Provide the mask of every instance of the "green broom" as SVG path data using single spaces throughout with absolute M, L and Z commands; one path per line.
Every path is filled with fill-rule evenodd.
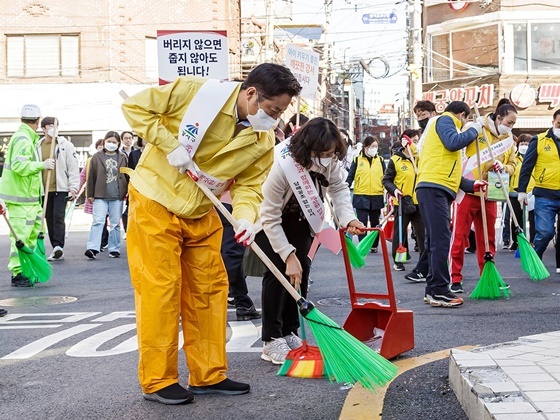
M 340 383 L 352 383 L 359 382 L 365 389 L 373 390 L 375 386 L 383 386 L 396 376 L 397 367 L 344 330 L 333 321 L 314 307 L 313 303 L 302 297 L 266 255 L 257 244 L 253 243 L 251 248 L 297 302 L 301 313 L 308 321 L 324 361 L 326 370 L 333 373 L 334 381 Z M 188 172 L 201 190 L 232 225 L 235 230 L 238 226 L 238 222 L 211 191 Z
M 359 252 L 356 246 L 348 235 L 344 235 L 348 255 L 350 263 L 353 267 L 358 269 L 365 266 L 365 260 L 363 256 Z M 328 196 L 325 200 L 328 205 L 334 220 L 337 229 L 340 229 L 340 223 Z
M 530 276 L 531 280 L 536 281 L 543 280 L 550 276 L 550 274 L 538 256 L 523 232 L 515 215 L 511 202 L 509 198 L 509 194 L 499 172 L 497 172 L 500 183 L 505 196 L 506 201 L 510 210 L 510 213 L 516 227 L 517 237 L 522 269 Z M 483 130 L 484 135 L 488 150 L 493 163 L 496 162 L 494 155 L 485 131 Z M 477 117 L 480 117 L 477 103 L 475 101 L 474 106 Z
M 473 299 L 496 299 L 502 297 L 502 292 L 507 298 L 509 295 L 509 289 L 502 279 L 495 265 L 489 245 L 487 225 L 487 221 L 484 195 L 480 191 L 480 202 L 482 215 L 485 252 L 484 258 L 485 260 L 481 276 L 475 288 L 469 296 Z M 480 160 L 480 151 L 478 137 L 475 141 L 479 180 L 482 181 L 482 172 Z M 486 147 L 491 148 L 488 142 Z
M 372 246 L 379 234 L 379 231 L 375 230 L 369 232 L 358 244 L 357 249 L 360 256 L 365 259 L 366 256 L 369 255 Z M 382 220 L 377 226 L 378 228 L 382 227 L 393 213 L 393 208 Z
M 53 171 L 49 169 L 47 172 L 46 182 L 44 188 L 44 197 L 42 214 L 41 219 L 41 230 L 38 235 L 37 242 L 35 248 L 36 254 L 42 257 L 46 262 L 46 252 L 44 242 L 45 234 L 44 236 L 45 228 L 45 218 L 48 200 L 50 182 Z M 56 145 L 56 141 L 58 129 L 57 124 L 57 120 L 55 117 L 54 122 L 54 126 L 53 135 L 51 139 L 50 154 L 49 158 L 54 160 L 55 149 Z
M 10 230 L 10 231 L 16 242 L 16 246 L 22 274 L 30 280 L 32 284 L 39 282 L 47 282 L 51 277 L 53 272 L 52 267 L 49 262 L 25 245 L 23 241 L 19 239 L 4 211 L 2 214 Z

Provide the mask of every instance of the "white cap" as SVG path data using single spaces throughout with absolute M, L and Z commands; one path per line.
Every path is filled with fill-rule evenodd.
M 22 107 L 20 115 L 23 118 L 33 119 L 40 118 L 41 114 L 40 108 L 37 105 L 33 104 L 27 104 Z

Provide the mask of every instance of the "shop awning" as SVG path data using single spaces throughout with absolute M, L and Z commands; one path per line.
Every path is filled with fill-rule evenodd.
M 546 117 L 530 117 L 518 116 L 516 123 L 514 127 L 516 129 L 544 129 L 552 127 L 552 112 L 551 115 Z

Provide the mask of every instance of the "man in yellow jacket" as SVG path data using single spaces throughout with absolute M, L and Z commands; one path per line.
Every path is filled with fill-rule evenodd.
M 243 83 L 237 83 L 228 98 L 216 105 L 216 95 L 205 96 L 200 91 L 208 80 L 195 77 L 180 77 L 173 84 L 147 89 L 123 102 L 123 112 L 132 129 L 149 143 L 131 177 L 129 190 L 130 204 L 127 238 L 130 273 L 134 288 L 139 348 L 139 378 L 144 398 L 166 404 L 188 403 L 194 400 L 194 394 L 242 394 L 249 391 L 250 385 L 226 379 L 227 363 L 225 350 L 228 280 L 220 253 L 222 224 L 211 202 L 185 172 L 194 172 L 211 184 L 230 183 L 234 215 L 239 222 L 236 238 L 247 245 L 255 238 L 253 224 L 257 218 L 261 198 L 261 186 L 273 161 L 274 127 L 278 118 L 302 88 L 289 70 L 281 65 L 265 63 L 256 67 Z M 189 373 L 189 391 L 178 384 L 178 336 L 179 320 L 182 327 Z M 179 141 L 187 134 L 194 144 L 205 117 L 207 127 L 192 156 Z M 185 124 L 186 116 L 201 110 L 203 116 L 195 123 Z

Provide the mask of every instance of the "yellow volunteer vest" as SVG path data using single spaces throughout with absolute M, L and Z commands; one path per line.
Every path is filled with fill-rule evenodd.
M 559 153 L 554 140 L 548 136 L 547 138 L 548 130 L 547 132 L 539 134 L 537 138 L 537 157 L 534 169 L 532 175 L 536 181 L 534 186 L 551 190 L 560 190 L 560 160 Z
M 437 133 L 436 128 L 437 120 L 428 129 L 419 160 L 418 176 L 417 183 L 426 182 L 441 185 L 457 193 L 461 180 L 462 165 L 461 162 L 461 151 L 451 151 L 445 148 Z M 458 130 L 462 127 L 461 121 L 452 114 L 448 112 L 444 112 L 441 116 L 433 118 L 440 118 L 443 116 L 450 116 Z
M 519 181 L 519 177 L 523 160 L 524 159 L 523 155 L 519 154 L 516 157 L 517 164 L 514 173 L 510 178 L 510 191 L 516 191 L 518 187 Z M 535 182 L 533 175 L 531 175 L 526 191 L 527 193 L 533 190 Z
M 418 204 L 417 202 L 415 190 L 417 174 L 415 174 L 413 165 L 411 161 L 407 159 L 404 159 L 400 156 L 394 154 L 391 158 L 395 167 L 396 174 L 393 182 L 403 194 L 412 196 L 414 204 Z M 394 205 L 398 205 L 398 199 L 393 198 Z
M 371 166 L 367 158 L 361 154 L 356 158 L 357 166 L 354 181 L 354 195 L 382 195 L 384 191 L 382 180 L 384 174 L 380 156 L 373 157 Z

